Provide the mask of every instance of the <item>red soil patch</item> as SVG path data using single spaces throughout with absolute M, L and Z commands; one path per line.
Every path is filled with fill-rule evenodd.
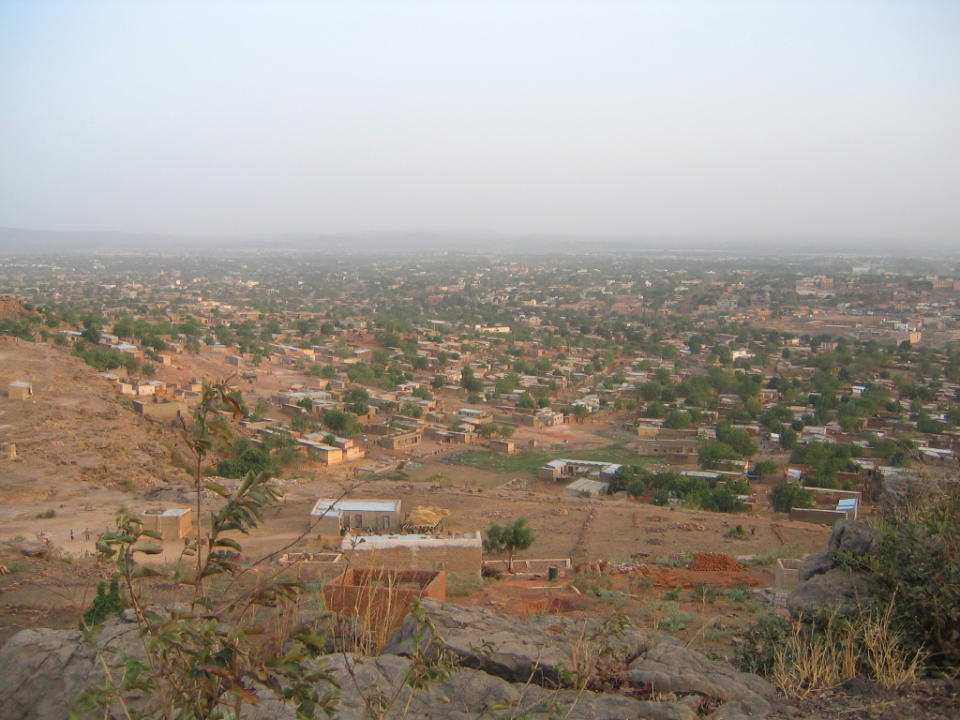
M 696 555 L 688 565 L 689 570 L 702 572 L 706 571 L 711 572 L 723 571 L 730 572 L 742 571 L 745 569 L 735 561 L 729 555 L 722 553 L 703 552 Z
M 614 587 L 618 588 L 630 586 L 630 577 L 649 578 L 653 580 L 653 587 L 664 588 L 673 588 L 680 587 L 691 588 L 706 581 L 711 585 L 723 587 L 731 587 L 742 584 L 756 586 L 761 584 L 761 580 L 742 569 L 738 571 L 712 571 L 709 577 L 704 577 L 703 572 L 682 568 L 673 569 L 644 567 L 631 573 L 614 576 Z

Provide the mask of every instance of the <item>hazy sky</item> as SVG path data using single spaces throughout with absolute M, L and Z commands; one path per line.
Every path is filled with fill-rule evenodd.
M 214 2 L 0 0 L 0 226 L 63 230 L 110 230 L 191 233 L 475 231 L 755 237 L 814 236 L 937 238 L 960 243 L 960 0 L 741 2 L 723 0 L 646 2 L 418 1 Z

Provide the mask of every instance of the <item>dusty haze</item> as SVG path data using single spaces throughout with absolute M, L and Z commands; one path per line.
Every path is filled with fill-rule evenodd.
M 0 227 L 210 235 L 253 233 L 549 233 L 729 239 L 844 238 L 952 244 L 960 233 L 960 140 L 960 5 L 954 2 L 458 2 L 66 3 L 6 0 L 0 10 Z

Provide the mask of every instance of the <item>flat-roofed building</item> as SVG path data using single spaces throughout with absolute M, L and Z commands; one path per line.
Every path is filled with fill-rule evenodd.
M 23 381 L 14 381 L 9 383 L 8 388 L 8 398 L 13 399 L 27 399 L 33 395 L 31 383 Z
M 595 474 L 603 481 L 607 481 L 613 477 L 621 467 L 621 464 L 597 461 L 570 459 L 556 459 L 547 463 L 538 470 L 538 475 L 541 479 L 550 480 L 560 480 L 579 476 Z
M 340 548 L 349 566 L 365 568 L 391 568 L 397 570 L 415 569 L 422 570 L 441 570 L 479 578 L 482 565 L 482 538 L 479 531 L 458 534 L 412 534 L 355 536 L 348 533 L 342 540 Z
M 190 508 L 170 508 L 159 510 L 148 510 L 143 512 L 141 516 L 144 529 L 152 530 L 160 534 L 162 540 L 178 540 L 190 534 L 192 527 L 192 513 Z
M 315 529 L 319 535 L 335 536 L 340 535 L 342 530 L 390 530 L 400 528 L 401 500 L 369 499 L 360 500 L 352 499 L 336 499 L 322 498 L 317 500 L 311 512 Z
M 578 478 L 565 487 L 565 493 L 580 497 L 586 496 L 589 497 L 596 497 L 605 493 L 607 490 L 609 483 L 585 478 Z

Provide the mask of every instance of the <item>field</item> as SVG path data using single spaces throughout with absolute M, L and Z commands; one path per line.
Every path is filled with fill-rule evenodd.
M 642 465 L 650 459 L 624 448 L 624 443 L 619 443 L 597 448 L 581 449 L 572 449 L 566 452 L 556 451 L 547 452 L 532 450 L 524 450 L 512 455 L 507 455 L 487 450 L 469 450 L 447 456 L 447 462 L 464 465 L 478 469 L 500 472 L 528 472 L 535 473 L 539 467 L 554 459 L 563 458 L 602 461 L 627 465 Z

